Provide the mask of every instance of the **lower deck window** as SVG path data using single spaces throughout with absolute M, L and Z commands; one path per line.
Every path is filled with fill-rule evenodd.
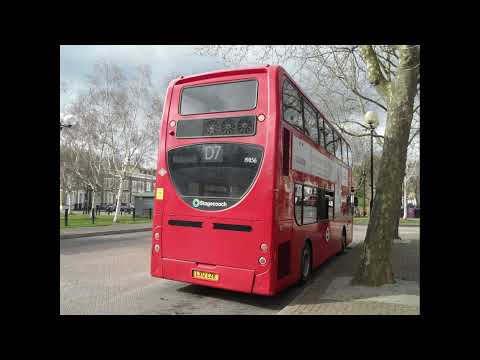
M 295 218 L 298 225 L 304 225 L 316 223 L 320 220 L 329 219 L 333 219 L 334 200 L 333 193 L 320 188 L 310 186 L 301 184 L 295 184 Z

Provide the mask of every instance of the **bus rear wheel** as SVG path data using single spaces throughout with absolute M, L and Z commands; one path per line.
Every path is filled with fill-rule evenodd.
M 343 254 L 345 251 L 347 247 L 347 243 L 346 234 L 345 228 L 342 232 L 341 246 L 341 250 L 340 251 L 337 255 Z
M 301 256 L 301 266 L 300 271 L 301 269 L 300 280 L 300 284 L 304 284 L 308 282 L 311 278 L 312 270 L 312 253 L 311 248 L 308 242 L 306 242 L 302 251 Z

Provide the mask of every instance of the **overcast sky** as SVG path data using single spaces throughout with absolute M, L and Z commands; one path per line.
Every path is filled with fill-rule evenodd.
M 101 45 L 61 45 L 60 50 L 60 80 L 68 83 L 70 90 L 68 96 L 61 96 L 61 106 L 67 101 L 79 90 L 85 86 L 85 76 L 92 73 L 95 62 L 101 59 L 114 62 L 126 70 L 130 67 L 138 65 L 150 65 L 152 70 L 152 80 L 161 88 L 166 88 L 166 82 L 172 74 L 187 75 L 231 67 L 217 58 L 195 55 L 194 46 L 186 45 Z
M 94 64 L 99 60 L 112 61 L 125 70 L 138 65 L 150 65 L 152 72 L 152 80 L 161 92 L 166 90 L 167 81 L 172 79 L 173 75 L 187 75 L 232 67 L 232 65 L 224 63 L 220 58 L 199 55 L 195 54 L 193 45 L 61 45 L 60 50 L 60 80 L 68 84 L 69 92 L 65 95 L 61 95 L 61 112 L 65 103 L 69 102 L 78 91 L 85 87 L 85 75 L 92 74 Z M 383 134 L 385 114 L 379 111 L 380 121 L 378 132 Z M 291 74 L 294 69 L 289 64 L 279 64 L 286 68 Z M 359 114 L 358 121 L 363 121 L 362 114 Z M 253 63 L 248 63 L 244 65 L 253 65 Z

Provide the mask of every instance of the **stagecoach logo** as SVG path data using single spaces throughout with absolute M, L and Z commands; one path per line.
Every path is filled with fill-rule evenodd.
M 200 206 L 211 207 L 226 207 L 227 205 L 226 201 L 221 202 L 217 202 L 203 201 L 196 198 L 192 200 L 192 206 L 196 208 Z

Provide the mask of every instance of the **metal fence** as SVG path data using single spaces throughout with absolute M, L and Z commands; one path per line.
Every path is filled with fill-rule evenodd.
M 150 207 L 149 209 L 144 209 L 142 212 L 138 213 L 133 209 L 130 211 L 120 211 L 120 217 L 130 216 L 134 223 L 136 219 L 147 219 L 151 220 L 153 211 Z M 100 215 L 109 215 L 113 216 L 115 212 L 106 210 L 107 209 L 102 209 L 97 207 L 97 209 L 91 209 L 88 214 L 91 215 L 91 220 L 92 224 L 95 224 L 96 218 Z M 64 209 L 64 212 L 60 211 L 60 221 L 63 222 L 65 227 L 69 227 L 69 220 L 70 216 L 68 209 Z M 81 213 L 85 216 L 85 211 Z

